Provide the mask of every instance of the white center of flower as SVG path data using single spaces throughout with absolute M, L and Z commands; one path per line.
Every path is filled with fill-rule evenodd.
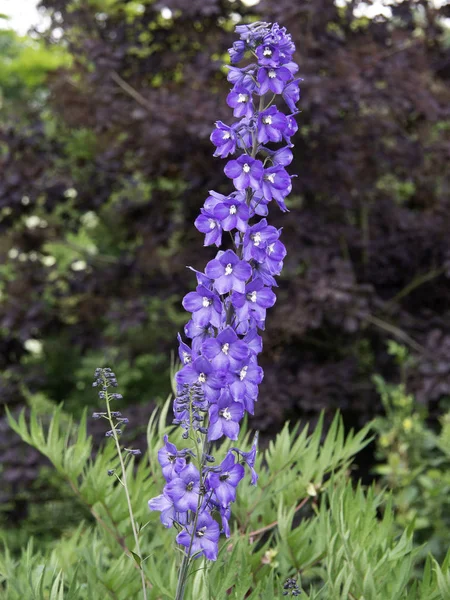
M 254 303 L 255 303 L 257 298 L 257 292 L 255 291 L 250 292 L 252 293 L 247 294 L 247 299 Z
M 263 117 L 263 123 L 266 124 L 271 125 L 272 123 L 272 117 L 270 115 Z
M 206 381 L 206 375 L 204 373 L 200 373 L 198 377 L 198 382 L 201 383 L 205 383 Z
M 203 297 L 202 300 L 202 306 L 205 308 L 209 307 L 211 303 L 211 300 L 207 297 Z
M 229 343 L 224 343 L 226 344 L 223 344 L 222 348 L 222 352 L 226 355 L 228 354 L 229 346 L 230 346 Z
M 248 100 L 248 96 L 249 95 L 240 93 L 238 96 L 238 102 L 241 103 L 246 103 Z
M 188 352 L 183 351 L 182 356 L 183 356 L 183 360 L 184 364 L 189 364 L 187 363 L 191 362 L 191 358 Z
M 269 70 L 268 74 L 269 78 L 273 79 L 274 78 L 276 77 L 276 72 L 272 69 L 270 70 Z
M 221 415 L 224 419 L 228 421 L 231 420 L 232 416 L 230 412 L 228 407 L 221 411 Z
M 223 135 L 223 139 L 226 140 L 231 138 L 231 134 L 229 132 L 225 132 Z
M 274 250 L 274 243 L 273 243 L 269 245 L 267 250 L 268 254 L 271 254 Z
M 270 48 L 266 47 L 265 46 L 263 53 L 264 56 L 271 56 L 272 54 L 272 52 Z
M 260 232 L 258 232 L 250 237 L 252 238 L 252 239 L 255 246 L 259 246 L 259 245 L 261 241 L 261 236 Z
M 250 171 L 250 167 L 247 162 L 243 166 L 243 170 L 246 174 L 247 173 Z
M 233 270 L 232 264 L 228 263 L 225 269 L 225 275 L 229 275 L 232 274 Z
M 275 173 L 271 173 L 271 174 L 265 176 L 265 179 L 269 181 L 273 184 L 274 182 L 275 177 Z
M 247 374 L 248 366 L 244 366 L 241 370 L 239 376 L 241 381 L 245 378 Z
M 215 228 L 216 226 L 216 224 L 214 220 L 210 219 L 209 222 L 209 227 L 211 230 Z
M 206 526 L 205 526 L 200 529 L 197 530 L 197 537 L 203 537 L 205 534 L 206 530 Z
M 236 206 L 234 205 L 231 206 L 229 211 L 230 215 L 232 215 L 236 214 L 237 210 Z

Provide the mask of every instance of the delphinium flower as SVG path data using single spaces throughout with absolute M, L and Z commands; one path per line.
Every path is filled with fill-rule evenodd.
M 229 51 L 232 64 L 228 68 L 228 80 L 232 86 L 226 100 L 237 120 L 229 124 L 218 120 L 210 138 L 216 149 L 214 155 L 228 160 L 223 170 L 235 188 L 227 196 L 211 191 L 195 223 L 196 228 L 205 235 L 204 244 L 221 246 L 224 232 L 230 232 L 231 247 L 219 250 L 215 258 L 207 263 L 204 272 L 196 271 L 197 288 L 184 297 L 183 306 L 192 316 L 184 329 L 185 341 L 179 336 L 179 354 L 182 366 L 176 376 L 177 394 L 174 403 L 174 423 L 183 428 L 183 436 L 189 447 L 179 449 L 166 438 L 159 458 L 166 484 L 160 496 L 149 500 L 150 509 L 160 511 L 162 524 L 179 530 L 176 540 L 182 548 L 184 556 L 180 571 L 176 600 L 183 598 L 187 575 L 191 560 L 203 556 L 210 560 L 217 559 L 219 532 L 230 535 L 229 521 L 238 486 L 245 473 L 244 465 L 249 467 L 252 485 L 258 481 L 255 469 L 256 441 L 249 453 L 232 447 L 219 464 L 212 454 L 212 443 L 224 437 L 237 441 L 241 421 L 246 413 L 253 414 L 263 373 L 257 358 L 262 349 L 260 332 L 264 330 L 267 310 L 275 304 L 276 276 L 280 275 L 286 250 L 280 239 L 281 232 L 267 222 L 268 206 L 273 199 L 283 212 L 287 210 L 285 199 L 293 187 L 286 167 L 292 162 L 291 137 L 297 130 L 295 119 L 299 90 L 298 65 L 292 60 L 295 47 L 289 34 L 277 24 L 259 23 L 237 26 L 236 31 L 240 38 Z M 241 68 L 234 65 L 244 59 L 247 63 Z

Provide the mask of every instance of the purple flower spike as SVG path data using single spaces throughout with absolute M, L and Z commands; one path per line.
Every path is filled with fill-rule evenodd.
M 227 79 L 233 86 L 226 99 L 237 119 L 229 125 L 217 120 L 210 138 L 215 147 L 214 156 L 222 158 L 232 157 L 223 170 L 235 187 L 226 195 L 211 190 L 195 222 L 195 227 L 205 235 L 204 244 L 221 246 L 224 232 L 229 232 L 232 249 L 220 250 L 207 264 L 204 272 L 188 267 L 196 275 L 197 287 L 183 298 L 183 307 L 193 315 L 184 328 L 187 344 L 178 336 L 178 352 L 182 366 L 176 374 L 176 395 L 173 403 L 174 423 L 182 428 L 182 436 L 188 447 L 180 450 L 165 437 L 158 456 L 166 483 L 162 494 L 149 501 L 149 509 L 160 511 L 162 523 L 168 528 L 175 524 L 179 532 L 176 539 L 186 557 L 217 560 L 220 532 L 230 537 L 231 504 L 236 500 L 238 483 L 244 478 L 245 467 L 250 469 L 252 485 L 256 484 L 258 477 L 255 468 L 257 436 L 249 453 L 233 447 L 217 467 L 213 443 L 224 438 L 237 441 L 244 413 L 253 414 L 264 372 L 257 362 L 262 349 L 262 339 L 258 332 L 265 329 L 266 310 L 275 304 L 276 276 L 280 274 L 287 249 L 279 239 L 282 231 L 267 223 L 268 204 L 274 200 L 283 211 L 287 210 L 285 200 L 292 188 L 291 177 L 285 169 L 293 161 L 291 137 L 298 131 L 295 116 L 300 95 L 297 63 L 292 61 L 295 48 L 290 35 L 276 23 L 255 22 L 235 28 L 240 38 L 229 51 L 232 64 L 251 54 L 258 59 L 242 67 L 228 66 Z M 185 589 L 187 571 L 181 568 L 178 589 Z M 261 96 L 259 103 L 263 110 L 255 109 L 254 94 Z M 218 452 L 228 447 L 218 442 Z M 221 516 L 221 531 L 215 515 Z M 281 111 L 287 104 L 290 114 Z
M 232 290 L 244 292 L 245 288 L 245 282 L 251 277 L 251 267 L 247 262 L 240 260 L 233 251 L 227 250 L 218 258 L 214 259 L 207 264 L 205 271 L 206 275 L 215 281 L 214 286 L 219 294 L 225 294 Z
M 237 190 L 244 190 L 249 187 L 259 190 L 264 172 L 263 166 L 261 161 L 252 158 L 246 155 L 242 155 L 237 160 L 233 160 L 227 163 L 224 170 L 225 174 L 232 179 Z
M 234 456 L 230 451 L 220 466 L 220 471 L 209 474 L 207 482 L 210 489 L 214 490 L 219 505 L 226 508 L 230 503 L 235 501 L 236 497 L 236 489 L 238 484 L 245 474 L 244 468 L 240 464 L 236 464 Z
M 224 389 L 217 403 L 210 406 L 209 412 L 210 420 L 208 430 L 208 440 L 213 441 L 218 439 L 224 435 L 232 440 L 237 440 L 240 428 L 239 423 L 244 414 L 244 408 L 242 404 L 234 401 L 229 391 Z
M 185 530 L 181 531 L 176 538 L 177 543 L 184 546 L 188 549 L 191 547 L 191 556 L 197 558 L 204 555 L 208 560 L 216 560 L 218 553 L 218 543 L 220 532 L 218 523 L 212 518 L 210 514 L 206 512 L 202 512 L 199 516 L 196 525 L 195 532 L 193 532 L 193 524 L 187 525 Z

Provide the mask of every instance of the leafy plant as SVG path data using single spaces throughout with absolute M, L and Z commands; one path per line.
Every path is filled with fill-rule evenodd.
M 374 468 L 374 472 L 381 476 L 380 484 L 386 486 L 392 493 L 392 501 L 395 514 L 395 522 L 399 530 L 413 526 L 416 543 L 424 545 L 422 553 L 431 552 L 441 558 L 446 554 L 450 541 L 450 411 L 444 412 L 438 421 L 438 426 L 429 423 L 426 406 L 417 403 L 412 395 L 407 392 L 404 383 L 393 385 L 387 383 L 381 376 L 375 376 L 374 380 L 385 410 L 385 415 L 377 417 L 374 422 L 374 427 L 377 432 L 377 451 L 376 455 L 378 462 Z M 390 350 L 403 367 L 410 359 L 408 352 L 401 347 L 391 343 Z
M 444 600 L 450 588 L 449 555 L 440 566 L 431 556 L 426 561 L 423 577 L 418 581 L 414 572 L 421 558 L 413 543 L 413 529 L 411 525 L 399 538 L 391 501 L 381 492 L 353 485 L 349 477 L 351 462 L 369 440 L 367 427 L 358 433 L 345 435 L 342 420 L 338 415 L 325 435 L 321 421 L 310 435 L 305 427 L 286 427 L 266 450 L 258 455 L 257 464 L 260 475 L 260 486 L 255 488 L 244 481 L 237 503 L 231 538 L 223 544 L 216 563 L 203 564 L 191 575 L 187 598 L 199 600 L 251 599 L 266 600 L 281 597 L 286 578 L 295 578 L 303 597 L 312 600 L 346 600 L 363 597 L 371 600 Z M 139 568 L 131 552 L 133 537 L 127 507 L 121 500 L 122 488 L 107 472 L 119 466 L 115 445 L 106 444 L 92 457 L 92 439 L 87 436 L 85 419 L 77 426 L 60 406 L 51 419 L 32 408 L 28 419 L 23 412 L 17 419 L 9 415 L 10 425 L 26 442 L 43 453 L 64 477 L 75 499 L 88 509 L 90 517 L 71 527 L 48 547 L 37 548 L 31 539 L 19 555 L 12 555 L 6 546 L 0 554 L 0 599 L 5 600 L 47 600 L 107 598 L 134 600 L 141 597 Z M 127 468 L 128 483 L 143 554 L 143 566 L 150 600 L 173 598 L 177 580 L 172 534 L 157 524 L 157 515 L 147 512 L 146 501 L 158 492 L 164 482 L 156 463 L 161 436 L 170 431 L 171 438 L 181 443 L 180 432 L 166 425 L 169 400 L 160 412 L 153 414 L 148 427 L 148 451 L 136 465 L 133 458 Z

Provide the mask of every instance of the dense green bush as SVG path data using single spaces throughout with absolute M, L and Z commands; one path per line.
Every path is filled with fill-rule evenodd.
M 379 483 L 391 491 L 396 523 L 400 530 L 409 526 L 413 526 L 416 543 L 423 544 L 423 553 L 430 552 L 442 558 L 448 550 L 450 543 L 450 412 L 447 406 L 439 420 L 439 425 L 429 423 L 427 419 L 427 410 L 425 406 L 417 403 L 412 395 L 407 393 L 404 383 L 389 385 L 379 376 L 374 378 L 386 412 L 374 421 L 374 427 L 377 434 L 377 463 L 374 469 L 375 473 L 382 476 Z M 411 358 L 405 349 L 392 342 L 388 351 L 396 357 L 402 369 Z
M 393 503 L 387 494 L 352 483 L 350 476 L 353 461 L 370 440 L 368 427 L 357 433 L 345 434 L 341 418 L 337 415 L 324 438 L 321 420 L 311 434 L 306 427 L 286 425 L 256 461 L 261 480 L 255 488 L 244 480 L 238 494 L 230 539 L 223 540 L 217 563 L 198 562 L 190 578 L 187 598 L 206 600 L 282 598 L 283 582 L 289 577 L 296 579 L 304 598 L 311 600 L 443 600 L 450 595 L 450 553 L 441 566 L 429 555 L 421 576 L 417 577 L 416 569 L 420 562 L 420 551 L 413 543 L 414 525 L 399 533 L 395 519 Z M 67 485 L 77 502 L 85 507 L 87 514 L 76 523 L 67 515 L 69 524 L 59 538 L 38 547 L 32 540 L 18 553 L 11 553 L 6 545 L 0 555 L 0 598 L 10 600 L 90 600 L 94 598 L 137 599 L 141 597 L 139 571 L 142 563 L 150 599 L 171 599 L 176 588 L 178 555 L 174 548 L 172 532 L 161 525 L 157 515 L 147 511 L 147 500 L 160 492 L 163 482 L 157 463 L 157 453 L 163 434 L 171 429 L 166 426 L 167 402 L 161 412 L 153 415 L 148 427 L 148 451 L 137 466 L 131 459 L 126 470 L 143 554 L 143 563 L 134 554 L 133 538 L 122 487 L 114 477 L 108 476 L 108 470 L 118 468 L 118 458 L 113 444 L 106 444 L 92 459 L 92 439 L 86 435 L 86 421 L 76 426 L 61 407 L 49 418 L 32 410 L 28 418 L 23 413 L 16 419 L 10 416 L 10 424 L 23 440 L 44 454 Z M 171 431 L 171 439 L 177 440 L 178 431 Z

